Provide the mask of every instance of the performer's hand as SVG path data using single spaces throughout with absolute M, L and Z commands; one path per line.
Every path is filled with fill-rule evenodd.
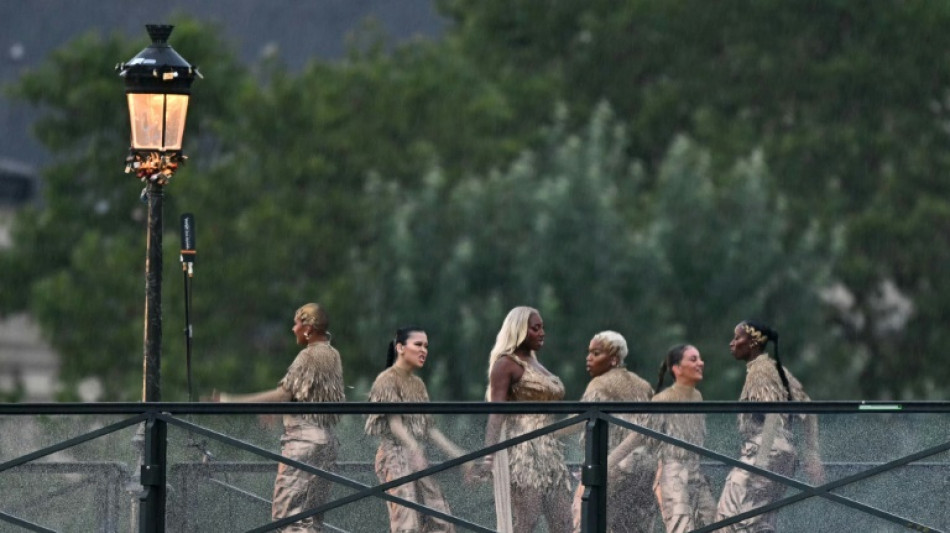
M 806 456 L 803 467 L 813 484 L 820 485 L 825 483 L 826 477 L 824 467 L 817 456 L 812 457 Z
M 473 482 L 481 482 L 487 480 L 491 474 L 493 466 L 493 455 L 487 455 L 473 465 L 470 470 L 470 480 Z
M 199 397 L 199 401 L 204 402 L 214 402 L 216 403 L 221 401 L 220 397 L 221 393 L 217 390 L 213 388 L 211 395 L 206 395 Z
M 622 459 L 617 453 L 613 452 L 608 454 L 606 465 L 608 472 L 617 468 Z
M 410 467 L 415 471 L 419 471 L 424 469 L 428 467 L 428 463 L 422 450 L 420 449 L 411 449 L 408 456 L 409 462 Z
M 616 486 L 620 483 L 621 475 L 621 470 L 616 467 L 607 467 L 607 487 Z
M 472 472 L 475 466 L 473 462 L 462 463 L 461 468 L 462 478 L 464 483 L 469 484 L 473 483 L 475 481 L 472 476 Z
M 273 429 L 279 426 L 279 425 L 283 416 L 274 414 L 259 414 L 258 417 L 258 422 L 259 426 L 265 429 Z

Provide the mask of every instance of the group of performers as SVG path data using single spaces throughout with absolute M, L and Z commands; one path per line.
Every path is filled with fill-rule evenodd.
M 773 502 L 785 493 L 785 485 L 735 467 L 728 475 L 717 505 L 696 453 L 618 426 L 611 427 L 608 461 L 608 532 L 652 532 L 658 509 L 667 532 L 688 532 Z M 498 532 L 533 533 L 543 517 L 550 532 L 580 531 L 583 485 L 577 486 L 571 503 L 571 477 L 564 458 L 562 436 L 582 429 L 577 425 L 509 447 L 463 467 L 466 480 L 493 479 Z M 698 348 L 685 344 L 672 348 L 661 363 L 656 388 L 624 367 L 628 344 L 618 332 L 604 331 L 591 338 L 586 361 L 591 380 L 580 401 L 663 402 L 702 402 L 697 385 L 702 381 L 704 365 Z M 562 381 L 542 365 L 537 356 L 544 343 L 544 325 L 539 311 L 529 307 L 516 307 L 507 314 L 489 356 L 487 401 L 563 401 L 565 392 Z M 293 333 L 303 347 L 276 389 L 249 395 L 216 394 L 217 401 L 263 402 L 270 401 L 338 402 L 344 400 L 340 354 L 330 345 L 327 315 L 318 304 L 307 304 L 295 312 Z M 792 477 L 799 461 L 792 424 L 799 420 L 804 430 L 803 466 L 815 483 L 825 478 L 817 450 L 817 420 L 813 415 L 739 414 L 739 429 L 743 438 L 740 461 Z M 436 428 L 429 414 L 378 414 L 367 417 L 365 432 L 380 439 L 374 467 L 381 484 L 427 468 L 426 443 L 433 443 L 451 458 L 465 453 Z M 737 360 L 747 363 L 747 375 L 739 400 L 761 402 L 810 400 L 797 379 L 780 364 L 777 333 L 767 326 L 750 320 L 737 324 L 729 349 Z M 429 402 L 425 384 L 415 373 L 428 358 L 428 337 L 422 327 L 399 328 L 389 346 L 386 368 L 378 375 L 369 394 L 369 402 Z M 338 444 L 333 431 L 336 415 L 284 415 L 281 455 L 322 468 L 330 468 L 336 459 Z M 327 500 L 330 482 L 281 463 L 275 483 L 272 513 L 274 521 L 317 507 Z M 630 414 L 620 418 L 701 447 L 705 443 L 705 416 L 701 414 Z M 485 447 L 551 425 L 553 414 L 489 415 L 485 433 Z M 454 532 L 452 523 L 387 501 L 391 532 Z M 390 489 L 391 494 L 448 514 L 452 513 L 437 482 L 430 476 Z M 772 510 L 729 525 L 724 531 L 757 533 L 775 531 L 776 513 Z M 323 531 L 320 514 L 287 525 L 281 531 Z M 774 358 L 764 351 L 769 341 L 775 346 Z M 669 374 L 673 385 L 662 388 Z

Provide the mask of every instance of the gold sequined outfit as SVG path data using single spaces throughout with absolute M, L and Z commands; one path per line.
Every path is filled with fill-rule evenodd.
M 520 487 L 542 491 L 546 493 L 553 491 L 570 491 L 569 474 L 565 463 L 562 443 L 549 433 L 509 448 L 509 462 L 512 493 Z M 563 399 L 565 391 L 561 380 L 556 376 L 542 371 L 535 365 L 524 361 L 516 356 L 506 356 L 525 369 L 521 379 L 510 387 L 509 401 L 558 401 Z M 508 439 L 536 430 L 553 423 L 553 415 L 545 414 L 526 414 L 522 415 L 509 415 L 505 420 L 505 434 Z
M 760 413 L 743 413 L 738 416 L 739 430 L 744 440 L 741 449 L 740 461 L 763 468 L 790 478 L 795 472 L 798 460 L 790 424 L 793 419 L 806 419 L 801 415 L 772 415 L 777 424 L 774 430 L 774 438 L 766 435 L 766 416 Z M 788 488 L 784 484 L 754 475 L 743 469 L 734 468 L 729 473 L 718 504 L 717 521 L 769 504 L 782 497 Z M 781 380 L 774 361 L 766 353 L 747 363 L 747 375 L 739 401 L 768 402 L 788 401 L 788 394 Z M 723 530 L 745 533 L 762 533 L 775 531 L 777 514 L 773 511 L 752 517 L 730 526 Z M 801 384 L 789 371 L 785 369 L 793 399 L 797 401 L 810 401 Z M 765 464 L 757 464 L 760 447 L 764 440 L 772 439 L 772 445 L 767 454 L 763 453 L 761 461 Z
M 399 416 L 408 433 L 421 445 L 427 440 L 428 430 L 432 421 L 431 416 L 420 414 L 406 414 L 396 415 L 374 414 L 368 417 L 365 426 L 366 433 L 381 438 L 375 461 L 375 471 L 382 484 L 407 475 L 413 472 L 408 459 L 408 451 L 392 432 L 388 420 L 388 416 Z M 391 366 L 378 375 L 368 396 L 370 402 L 428 402 L 429 398 L 423 381 L 418 377 L 396 367 Z M 393 502 L 387 502 L 392 533 L 415 532 L 455 532 L 454 526 L 445 521 L 416 511 Z M 452 513 L 437 482 L 430 476 L 394 487 L 387 492 L 395 496 L 450 514 Z
M 653 440 L 655 452 L 659 460 L 654 487 L 667 533 L 684 533 L 701 527 L 712 522 L 715 515 L 716 504 L 712 496 L 707 479 L 700 469 L 700 459 L 698 455 L 683 448 L 672 444 Z M 666 413 L 654 416 L 653 428 L 660 432 L 698 446 L 703 446 L 706 432 L 705 414 Z M 701 393 L 693 387 L 676 383 L 654 396 L 653 402 L 699 402 L 703 400 Z
M 657 510 L 652 491 L 653 480 L 656 469 L 656 460 L 648 452 L 645 445 L 633 451 L 617 468 L 621 471 L 612 477 L 608 485 L 607 530 L 613 533 L 652 533 Z M 584 402 L 645 402 L 650 400 L 653 394 L 652 387 L 638 375 L 621 368 L 613 368 L 605 373 L 591 379 L 581 399 Z M 581 483 L 575 492 L 573 506 L 574 532 L 581 533 L 581 510 L 584 487 Z M 609 433 L 609 445 L 613 450 L 632 430 L 611 425 Z M 647 416 L 643 414 L 621 414 L 617 417 L 642 426 L 647 423 Z
M 279 384 L 292 395 L 293 402 L 341 402 L 345 400 L 340 355 L 329 343 L 316 343 L 301 350 Z M 335 463 L 339 444 L 333 428 L 339 419 L 338 415 L 328 414 L 304 414 L 283 416 L 284 433 L 281 438 L 281 455 L 323 470 L 331 470 Z M 280 462 L 275 483 L 271 517 L 276 520 L 302 512 L 325 503 L 331 487 L 331 482 L 316 476 Z M 279 529 L 284 532 L 318 533 L 323 531 L 323 514 L 312 516 Z

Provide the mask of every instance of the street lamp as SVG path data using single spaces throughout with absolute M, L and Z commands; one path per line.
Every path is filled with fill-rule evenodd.
M 145 185 L 143 195 L 148 204 L 146 276 L 146 295 L 144 327 L 143 402 L 157 402 L 161 400 L 161 340 L 162 330 L 161 287 L 162 277 L 163 189 L 185 158 L 181 150 L 191 84 L 199 73 L 166 42 L 174 27 L 169 25 L 145 25 L 152 43 L 127 62 L 115 66 L 120 76 L 124 78 L 131 128 L 131 148 L 126 160 L 126 173 L 134 172 Z M 159 533 L 165 530 L 167 430 L 163 421 L 150 416 L 141 430 L 143 435 L 142 463 L 139 478 L 143 491 L 139 496 L 140 504 L 138 519 L 140 532 Z
M 156 402 L 161 400 L 161 359 L 162 311 L 161 306 L 162 276 L 163 188 L 186 158 L 181 151 L 191 84 L 201 74 L 178 54 L 166 41 L 174 28 L 170 25 L 145 25 L 152 43 L 127 62 L 115 66 L 120 76 L 124 78 L 131 128 L 131 147 L 126 162 L 126 173 L 133 173 L 146 184 L 143 194 L 148 206 L 147 254 L 146 267 L 146 297 L 144 325 L 143 402 Z

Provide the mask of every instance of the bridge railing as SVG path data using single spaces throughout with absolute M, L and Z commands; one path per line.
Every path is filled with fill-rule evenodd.
M 950 531 L 950 412 L 950 402 L 877 403 L 851 402 L 769 403 L 705 402 L 700 404 L 547 402 L 502 404 L 473 402 L 413 404 L 348 403 L 332 404 L 209 404 L 191 403 L 77 404 L 0 404 L 0 531 L 270 531 L 290 521 L 271 521 L 270 504 L 277 465 L 283 463 L 331 480 L 333 488 L 326 503 L 291 518 L 322 514 L 328 531 L 388 531 L 387 501 L 452 522 L 458 531 L 495 531 L 495 503 L 491 483 L 468 483 L 463 476 L 463 464 L 487 454 L 567 428 L 577 429 L 578 437 L 563 437 L 566 459 L 575 475 L 572 484 L 583 478 L 591 485 L 581 510 L 583 531 L 606 531 L 607 506 L 605 461 L 609 433 L 625 428 L 697 453 L 716 498 L 730 469 L 739 468 L 788 486 L 780 500 L 746 514 L 777 510 L 780 531 Z M 820 426 L 819 448 L 827 476 L 823 484 L 815 486 L 801 470 L 789 477 L 740 462 L 736 416 L 747 413 L 816 414 Z M 378 441 L 362 432 L 366 414 L 420 413 L 430 415 L 438 427 L 468 453 L 451 460 L 430 447 L 428 468 L 385 483 L 380 482 L 373 467 Z M 280 455 L 281 414 L 335 413 L 341 416 L 336 432 L 341 445 L 336 467 L 328 472 Z M 706 416 L 707 438 L 700 447 L 617 417 L 627 413 L 685 413 Z M 549 425 L 485 448 L 484 430 L 489 413 L 550 415 Z M 451 511 L 435 509 L 386 491 L 422 478 L 437 480 Z M 711 532 L 742 515 L 698 530 Z

